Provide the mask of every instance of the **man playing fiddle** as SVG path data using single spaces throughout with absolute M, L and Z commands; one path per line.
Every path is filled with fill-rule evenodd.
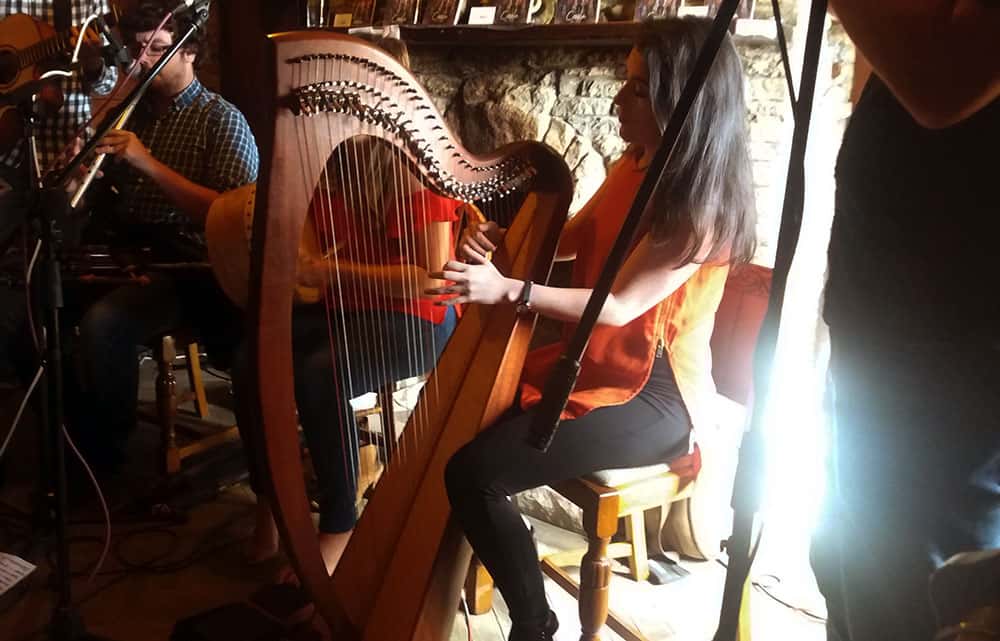
M 194 72 L 201 45 L 199 34 L 193 35 L 154 79 L 125 130 L 109 132 L 95 150 L 113 156 L 105 177 L 119 194 L 113 211 L 108 212 L 108 227 L 116 244 L 149 248 L 154 261 L 166 263 L 204 263 L 207 259 L 203 230 L 210 203 L 221 193 L 256 180 L 259 153 L 246 120 L 235 107 L 202 85 Z M 126 440 L 136 422 L 138 375 L 137 348 L 181 326 L 194 329 L 200 341 L 218 356 L 227 353 L 239 338 L 243 323 L 237 309 L 227 300 L 208 270 L 196 268 L 152 275 L 148 286 L 123 286 L 102 297 L 84 313 L 79 323 L 78 356 L 79 399 L 66 410 L 87 459 L 101 473 L 112 473 L 123 461 Z M 158 32 L 157 27 L 174 3 L 146 0 L 121 19 L 122 35 L 145 70 L 153 66 L 187 27 L 173 18 Z

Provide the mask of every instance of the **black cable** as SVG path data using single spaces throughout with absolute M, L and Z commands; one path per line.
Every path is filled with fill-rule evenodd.
M 217 371 L 213 368 L 207 366 L 203 366 L 202 369 L 205 373 L 216 378 L 224 381 L 228 383 L 232 383 L 232 377 L 222 372 Z
M 798 606 L 782 599 L 771 592 L 769 587 L 764 585 L 758 580 L 753 580 L 751 583 L 754 588 L 767 596 L 779 604 L 803 616 L 816 623 L 825 623 L 827 619 L 810 611 L 804 607 Z M 774 577 L 779 584 L 781 579 L 773 575 L 763 575 Z
M 781 579 L 777 575 L 771 574 L 764 574 L 759 577 L 750 581 L 753 588 L 764 594 L 779 604 L 815 622 L 822 623 L 826 622 L 827 618 L 816 614 L 804 607 L 798 606 L 779 597 L 770 591 L 773 586 L 764 584 L 760 579 L 763 578 L 769 578 L 774 579 L 775 584 L 781 584 Z M 720 559 L 716 559 L 716 562 L 724 568 L 728 569 L 728 564 Z

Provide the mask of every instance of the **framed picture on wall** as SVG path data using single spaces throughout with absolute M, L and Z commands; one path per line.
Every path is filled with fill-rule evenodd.
M 635 22 L 650 19 L 655 19 L 676 16 L 680 4 L 680 0 L 636 0 L 634 18 Z
M 477 24 L 493 24 L 496 18 L 497 10 L 496 0 L 469 0 L 468 24 L 472 25 Z
M 352 26 L 354 17 L 354 4 L 353 0 L 334 0 L 329 6 L 330 21 L 329 25 L 335 27 L 348 27 Z
M 417 16 L 418 0 L 388 0 L 385 7 L 383 18 L 383 23 L 387 25 L 398 24 L 414 24 Z
M 427 25 L 452 25 L 457 24 L 464 3 L 460 0 L 426 0 L 421 10 L 420 23 Z
M 721 4 L 722 0 L 681 0 L 678 7 L 677 15 L 691 15 L 712 17 L 716 15 Z M 741 19 L 751 18 L 753 12 L 755 0 L 740 0 L 735 17 Z
M 352 19 L 351 26 L 369 26 L 374 24 L 374 20 L 376 0 L 352 0 Z
M 597 22 L 598 16 L 598 7 L 600 0 L 557 0 L 555 16 L 554 22 L 563 24 L 570 23 L 593 23 Z
M 499 0 L 495 17 L 495 22 L 499 24 L 524 24 L 528 22 L 529 6 L 528 0 Z

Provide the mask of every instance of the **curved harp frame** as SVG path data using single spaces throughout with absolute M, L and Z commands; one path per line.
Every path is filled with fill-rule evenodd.
M 435 107 L 411 74 L 385 52 L 357 39 L 327 32 L 290 32 L 269 37 L 275 64 L 268 70 L 274 91 L 273 120 L 260 129 L 262 163 L 254 218 L 250 294 L 251 349 L 270 483 L 279 529 L 299 576 L 337 640 L 395 641 L 444 638 L 454 620 L 461 582 L 469 561 L 468 547 L 451 521 L 442 478 L 449 456 L 511 405 L 534 322 L 517 316 L 513 306 L 468 308 L 429 379 L 413 416 L 425 419 L 403 431 L 400 447 L 407 459 L 386 469 L 332 578 L 326 575 L 305 490 L 297 433 L 291 346 L 291 322 L 298 250 L 309 202 L 322 168 L 302 166 L 295 142 L 303 138 L 329 143 L 327 154 L 343 140 L 329 140 L 333 121 L 343 130 L 382 137 L 401 148 L 408 162 L 438 191 L 468 201 L 501 197 L 522 186 L 528 193 L 495 256 L 512 276 L 545 282 L 572 194 L 572 181 L 564 161 L 548 147 L 537 143 L 516 143 L 485 157 L 472 156 L 450 135 Z M 306 66 L 328 70 L 326 79 L 303 81 L 301 70 Z

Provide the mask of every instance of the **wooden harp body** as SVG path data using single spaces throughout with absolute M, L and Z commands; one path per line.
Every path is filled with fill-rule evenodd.
M 431 375 L 396 451 L 406 453 L 386 469 L 363 513 L 346 552 L 332 578 L 327 576 L 317 545 L 303 478 L 294 398 L 291 328 L 297 257 L 310 200 L 322 170 L 322 162 L 303 162 L 303 150 L 312 158 L 323 158 L 347 137 L 356 134 L 380 137 L 400 149 L 408 164 L 436 191 L 474 203 L 507 202 L 516 212 L 496 259 L 511 276 L 545 282 L 573 191 L 567 165 L 550 149 L 538 143 L 515 143 L 485 157 L 467 153 L 445 127 L 434 105 L 410 73 L 386 53 L 358 39 L 325 32 L 294 32 L 270 37 L 274 66 L 269 69 L 272 105 L 270 122 L 259 131 L 262 163 L 253 221 L 249 302 L 256 390 L 262 420 L 270 484 L 281 534 L 302 582 L 338 641 L 444 640 L 455 618 L 461 582 L 469 563 L 468 545 L 452 523 L 442 478 L 450 455 L 511 405 L 534 322 L 518 317 L 513 306 L 468 307 Z

